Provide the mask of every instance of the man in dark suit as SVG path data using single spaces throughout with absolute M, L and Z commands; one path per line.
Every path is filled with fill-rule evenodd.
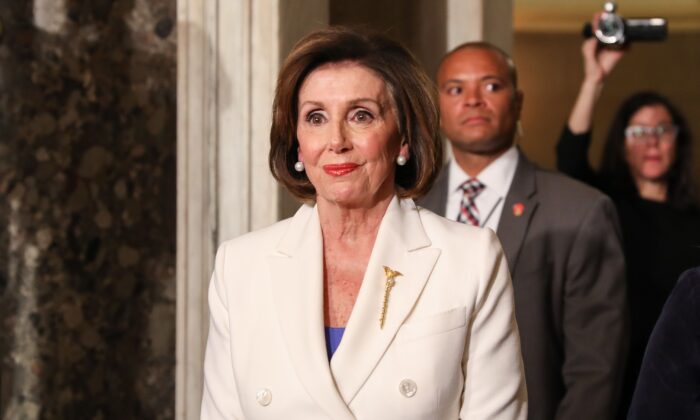
M 543 170 L 532 164 L 514 144 L 524 95 L 517 88 L 517 76 L 512 60 L 501 50 L 487 43 L 469 43 L 456 48 L 443 59 L 438 74 L 442 130 L 450 141 L 454 158 L 446 165 L 431 192 L 419 202 L 422 206 L 452 219 L 491 228 L 497 232 L 503 246 L 514 284 L 516 315 L 520 331 L 529 402 L 529 419 L 607 419 L 615 417 L 627 344 L 627 317 L 624 276 L 624 263 L 616 214 L 610 199 L 598 191 L 562 175 Z

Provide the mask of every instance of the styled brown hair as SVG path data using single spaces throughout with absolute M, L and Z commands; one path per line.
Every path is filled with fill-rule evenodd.
M 297 160 L 299 143 L 296 135 L 298 115 L 298 95 L 305 78 L 314 70 L 324 64 L 346 61 L 354 62 L 372 71 L 383 80 L 391 98 L 398 124 L 399 136 L 409 145 L 410 157 L 405 166 L 396 166 L 395 182 L 398 196 L 416 198 L 428 192 L 442 165 L 442 144 L 439 133 L 439 120 L 435 86 L 410 52 L 400 44 L 381 34 L 366 32 L 343 27 L 330 27 L 310 34 L 297 43 L 286 59 L 279 74 L 273 106 L 273 116 L 270 138 L 269 166 L 274 177 L 299 199 L 306 201 L 315 199 L 316 191 L 304 172 L 294 171 L 294 165 Z

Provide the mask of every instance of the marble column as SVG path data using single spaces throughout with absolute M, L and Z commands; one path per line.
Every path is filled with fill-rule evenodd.
M 101 1 L 52 0 L 3 0 L 0 10 L 0 192 L 0 332 L 0 413 L 3 419 L 166 419 L 174 417 L 175 307 L 175 122 L 176 48 L 175 44 L 175 0 L 125 0 Z

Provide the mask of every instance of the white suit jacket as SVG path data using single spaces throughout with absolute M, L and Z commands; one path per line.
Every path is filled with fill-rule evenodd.
M 381 223 L 372 254 L 355 304 L 341 342 L 330 363 L 326 351 L 323 320 L 323 271 L 322 236 L 316 207 L 303 205 L 294 217 L 224 243 L 218 251 L 209 291 L 211 321 L 205 356 L 202 419 L 515 419 L 526 418 L 526 394 L 511 283 L 501 246 L 493 232 L 453 222 L 415 206 L 414 201 L 393 199 Z M 385 285 L 384 265 L 402 273 L 390 293 L 384 328 L 378 326 Z

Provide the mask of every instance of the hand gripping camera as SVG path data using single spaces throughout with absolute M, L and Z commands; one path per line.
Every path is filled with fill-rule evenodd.
M 598 23 L 598 27 L 594 32 L 591 24 L 587 23 L 584 27 L 583 34 L 586 38 L 594 36 L 603 44 L 620 46 L 633 41 L 662 41 L 666 39 L 668 30 L 667 21 L 663 18 L 635 18 L 625 19 L 616 13 L 616 3 L 607 1 L 604 5 L 604 11 L 600 16 Z

